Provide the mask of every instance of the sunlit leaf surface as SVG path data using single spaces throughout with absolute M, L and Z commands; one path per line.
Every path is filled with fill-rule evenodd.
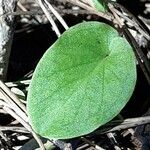
M 95 22 L 85 22 L 74 26 L 69 29 L 50 47 L 41 59 L 36 68 L 29 88 L 27 106 L 30 124 L 36 132 L 44 137 L 52 139 L 64 139 L 71 138 L 87 134 L 91 132 L 112 119 L 117 115 L 129 100 L 133 92 L 136 81 L 136 67 L 134 55 L 131 47 L 127 41 L 124 38 L 120 37 L 115 29 L 103 23 Z

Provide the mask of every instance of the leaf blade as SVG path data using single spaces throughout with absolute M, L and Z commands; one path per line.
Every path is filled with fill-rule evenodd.
M 86 22 L 77 25 L 64 33 L 61 37 L 44 55 L 40 61 L 36 69 L 29 89 L 28 98 L 28 105 L 27 105 L 30 121 L 35 131 L 45 137 L 62 139 L 65 138 L 70 138 L 87 134 L 109 121 L 118 114 L 130 98 L 134 88 L 136 80 L 136 68 L 134 55 L 130 46 L 127 41 L 120 37 L 116 31 L 111 27 L 105 24 L 96 22 Z M 127 81 L 128 85 L 124 85 L 125 81 Z M 126 79 L 129 74 L 129 80 Z M 43 124 L 39 124 L 40 120 Z M 124 71 L 125 68 L 128 71 Z M 113 74 L 113 70 L 115 70 Z

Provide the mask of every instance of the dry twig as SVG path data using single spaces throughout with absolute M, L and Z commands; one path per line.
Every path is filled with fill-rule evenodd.
M 150 116 L 144 116 L 146 117 L 131 118 L 123 120 L 121 120 L 113 121 L 105 125 L 105 127 L 100 130 L 97 131 L 92 134 L 104 134 L 108 133 L 122 130 L 131 128 L 146 124 L 150 124 Z
M 114 21 L 114 17 L 109 13 L 103 13 L 96 10 L 91 6 L 87 5 L 87 4 L 82 2 L 79 0 L 64 0 L 78 6 L 89 11 L 91 14 L 95 14 L 109 21 Z
M 42 0 L 38 0 L 38 2 L 41 8 L 45 14 L 47 18 L 51 24 L 57 36 L 60 37 L 61 34 L 56 24 L 51 15 L 48 11 L 46 7 L 44 5 Z
M 0 91 L 3 96 L 1 97 L 4 97 L 3 102 L 1 99 L 0 104 L 2 107 L 3 105 L 3 109 L 9 114 L 21 123 L 28 131 L 32 133 L 33 136 L 36 140 L 39 145 L 41 150 L 45 150 L 44 146 L 37 134 L 34 132 L 28 122 L 28 119 L 26 115 L 26 111 L 25 107 L 19 100 L 15 95 L 15 94 L 12 93 L 2 81 L 0 81 L 0 90 L 2 91 Z
M 47 0 L 44 0 L 44 1 L 48 7 L 50 9 L 48 10 L 52 10 L 51 11 L 54 15 L 59 21 L 65 29 L 66 30 L 69 28 L 65 21 L 64 20 L 61 16 L 53 7 Z

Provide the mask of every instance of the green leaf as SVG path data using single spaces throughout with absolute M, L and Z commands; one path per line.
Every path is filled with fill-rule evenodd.
M 106 12 L 108 8 L 107 7 L 107 1 L 105 0 L 92 0 L 92 2 L 93 6 L 97 9 L 96 10 L 103 12 Z
M 108 3 L 108 0 L 91 0 L 91 3 L 95 9 L 101 12 L 107 12 L 108 10 L 108 5 L 107 7 Z M 117 1 L 115 0 L 110 0 L 115 2 Z
M 134 55 L 131 47 L 127 41 L 124 38 L 120 37 L 115 29 L 106 24 L 92 21 L 94 22 L 86 22 L 76 25 L 68 30 L 52 45 L 44 55 L 36 67 L 29 89 L 27 100 L 27 107 L 30 123 L 36 132 L 44 137 L 52 139 L 64 139 L 71 138 L 87 134 L 91 132 L 112 119 L 117 115 L 129 100 L 133 92 L 136 81 L 136 67 Z

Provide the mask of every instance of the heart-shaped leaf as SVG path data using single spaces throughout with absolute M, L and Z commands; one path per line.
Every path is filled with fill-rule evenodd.
M 84 22 L 72 27 L 63 34 L 50 48 L 44 55 L 38 64 L 35 71 L 29 88 L 27 106 L 30 123 L 35 131 L 44 137 L 52 139 L 65 139 L 80 136 L 91 132 L 112 119 L 117 115 L 129 100 L 133 92 L 136 80 L 136 67 L 134 55 L 131 47 L 127 41 L 124 38 L 120 37 L 115 29 L 103 23 L 95 22 Z

